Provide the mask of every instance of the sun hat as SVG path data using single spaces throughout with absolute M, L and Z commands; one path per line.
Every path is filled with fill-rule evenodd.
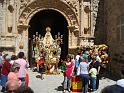
M 87 59 L 88 59 L 88 54 L 84 54 L 83 53 L 82 58 Z
M 13 69 L 20 68 L 20 64 L 16 63 L 15 62 L 12 66 Z

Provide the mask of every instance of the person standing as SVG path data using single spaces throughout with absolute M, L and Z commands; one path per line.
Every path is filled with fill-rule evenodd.
M 91 66 L 93 67 L 89 70 L 90 78 L 90 84 L 91 90 L 92 92 L 96 90 L 96 85 L 97 73 L 97 68 L 96 70 L 95 66 Z
M 2 88 L 1 92 L 5 92 L 6 89 L 5 88 L 6 83 L 8 79 L 8 75 L 10 71 L 11 66 L 10 61 L 11 57 L 8 55 L 6 56 L 5 57 L 2 68 L 1 75 L 1 84 Z
M 11 58 L 10 64 L 13 65 L 13 64 L 17 58 L 17 56 L 16 55 L 12 55 Z
M 37 62 L 38 70 L 41 75 L 40 77 L 42 81 L 44 79 L 43 75 L 45 71 L 44 60 L 44 58 L 43 51 L 41 51 Z
M 97 62 L 95 57 L 93 57 L 92 60 L 91 65 L 90 63 L 90 67 L 94 67 L 98 70 L 97 71 L 96 84 L 96 89 L 100 88 L 99 87 L 99 78 L 100 80 L 99 71 L 100 73 L 101 64 L 98 60 Z
M 82 81 L 82 93 L 87 93 L 88 88 L 89 76 L 89 71 L 88 73 L 89 69 L 88 56 L 87 54 L 83 54 L 81 57 L 81 61 L 79 66 L 78 69 L 80 72 L 80 77 Z
M 18 78 L 22 81 L 22 85 L 25 86 L 26 84 L 26 73 L 27 63 L 25 59 L 24 58 L 24 52 L 19 52 L 18 57 L 18 59 L 14 61 L 16 62 L 14 63 L 18 63 L 20 66 L 20 68 L 18 74 Z
M 75 73 L 77 76 L 77 70 L 80 64 L 80 55 L 81 53 L 80 52 L 76 55 L 75 60 L 75 66 L 74 71 L 75 69 Z
M 66 92 L 66 88 L 70 93 L 71 89 L 70 91 L 71 85 L 71 80 L 73 73 L 73 69 L 74 65 L 72 61 L 71 62 L 71 57 L 69 57 L 71 56 L 67 57 L 66 68 L 65 72 L 64 73 L 64 93 Z

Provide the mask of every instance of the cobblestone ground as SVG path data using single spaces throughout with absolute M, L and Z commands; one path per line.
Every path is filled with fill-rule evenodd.
M 29 76 L 30 80 L 29 85 L 34 91 L 34 93 L 63 93 L 63 88 L 61 83 L 63 82 L 63 75 L 62 74 L 56 75 L 45 75 L 43 80 L 39 79 L 41 78 L 36 78 L 37 75 L 40 75 L 36 72 L 32 72 L 30 69 L 29 72 Z M 100 80 L 100 86 L 98 90 L 94 92 L 91 93 L 100 93 L 101 89 L 103 89 L 105 86 L 115 84 L 115 81 L 111 80 L 106 78 L 107 79 L 104 79 Z M 1 86 L 0 85 L 0 89 L 1 91 Z M 3 92 L 0 92 L 1 93 Z
M 29 86 L 33 89 L 35 93 L 64 93 L 62 91 L 63 87 L 62 89 L 62 84 L 61 84 L 63 81 L 63 75 L 62 74 L 56 75 L 45 75 L 44 78 L 45 76 L 44 80 L 39 79 L 41 78 L 36 78 L 36 74 L 37 75 L 39 74 L 36 72 L 32 72 L 30 69 L 29 71 L 30 81 Z M 103 89 L 105 86 L 115 84 L 115 81 L 111 80 L 106 78 L 107 79 L 104 79 L 100 80 L 100 86 L 98 90 L 94 92 L 91 93 L 100 93 L 101 89 Z

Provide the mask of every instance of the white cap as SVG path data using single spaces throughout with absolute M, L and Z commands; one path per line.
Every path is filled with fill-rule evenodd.
M 116 84 L 124 88 L 124 79 L 121 79 L 117 81 Z

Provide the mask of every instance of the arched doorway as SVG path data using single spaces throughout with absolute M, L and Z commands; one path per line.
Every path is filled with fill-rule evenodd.
M 68 53 L 68 36 L 69 32 L 67 27 L 68 25 L 67 21 L 63 15 L 59 12 L 55 10 L 49 9 L 44 9 L 46 10 L 42 10 L 36 13 L 31 19 L 29 23 L 30 27 L 29 26 L 28 33 L 29 33 L 28 36 L 30 38 L 29 40 L 29 44 L 28 48 L 29 50 L 28 55 L 29 55 L 28 59 L 29 57 L 29 62 L 31 62 L 32 58 L 31 60 L 32 56 L 32 44 L 33 34 L 34 36 L 37 31 L 41 36 L 43 36 L 44 37 L 46 32 L 45 30 L 47 26 L 48 28 L 48 25 L 51 29 L 51 33 L 53 38 L 55 39 L 55 35 L 59 34 L 58 33 L 59 31 L 62 36 L 63 34 L 63 44 L 61 46 L 62 49 L 61 56 L 62 59 L 65 58 Z

